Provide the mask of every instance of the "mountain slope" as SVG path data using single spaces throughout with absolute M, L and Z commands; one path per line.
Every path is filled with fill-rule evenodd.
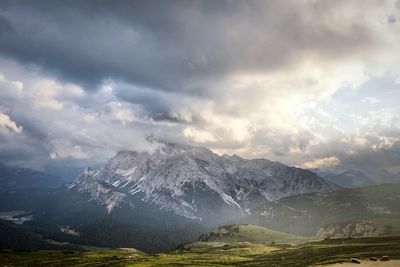
M 304 194 L 310 192 L 326 192 L 341 188 L 326 181 L 314 173 L 306 170 L 286 166 L 280 163 L 262 159 L 248 160 L 235 156 L 220 156 L 205 148 L 159 142 L 154 150 L 150 152 L 120 151 L 103 167 L 94 170 L 87 168 L 73 183 L 52 191 L 40 208 L 32 210 L 34 220 L 46 221 L 58 225 L 67 225 L 87 234 L 85 238 L 92 245 L 112 246 L 128 244 L 123 235 L 134 237 L 128 243 L 147 252 L 156 252 L 167 249 L 171 249 L 182 243 L 193 242 L 203 233 L 216 226 L 244 218 L 261 205 L 295 194 Z M 118 224 L 120 229 L 110 229 Z M 112 224 L 103 224 L 110 220 Z M 100 239 L 93 238 L 100 235 Z M 100 229 L 109 229 L 104 232 Z
M 64 249 L 83 250 L 78 246 L 70 244 L 65 244 L 59 245 L 53 244 L 45 240 L 40 236 L 28 230 L 17 226 L 7 222 L 0 220 L 0 249 L 16 249 L 22 250 L 53 249 Z
M 0 211 L 22 210 L 31 211 L 37 207 L 42 205 L 51 194 L 52 190 L 62 185 L 63 181 L 59 178 L 46 173 L 26 168 L 11 167 L 0 163 Z
M 352 221 L 362 221 L 376 219 L 396 219 L 400 218 L 400 184 L 385 184 L 362 188 L 342 190 L 333 192 L 319 193 L 313 193 L 288 197 L 269 203 L 252 211 L 252 214 L 244 220 L 276 230 L 283 231 L 299 235 L 306 236 L 315 235 L 320 228 L 328 224 Z
M 317 236 L 321 238 L 335 238 L 358 237 L 356 238 L 365 237 L 395 236 L 400 236 L 400 219 L 374 219 L 376 220 L 360 221 L 355 221 L 335 223 L 323 226 L 322 228 L 317 231 Z
M 361 187 L 376 184 L 376 182 L 370 177 L 364 174 L 363 172 L 355 170 L 350 170 L 340 173 L 335 173 L 327 171 L 324 171 L 317 169 L 313 170 L 311 171 L 313 171 L 328 181 L 329 181 L 336 184 L 346 188 L 350 188 Z
M 277 162 L 273 162 L 263 159 L 248 160 L 235 156 L 220 156 L 205 148 L 159 142 L 157 148 L 151 152 L 120 151 L 102 168 L 95 170 L 88 169 L 71 184 L 68 190 L 88 194 L 91 200 L 100 204 L 106 208 L 108 213 L 124 204 L 134 206 L 138 203 L 131 201 L 131 196 L 159 209 L 173 212 L 178 215 L 191 219 L 207 221 L 222 215 L 228 220 L 246 214 L 254 207 L 265 201 L 271 201 L 292 195 L 313 192 L 324 192 L 339 189 L 339 187 L 322 179 L 317 175 L 309 171 L 293 167 L 289 167 Z
M 64 183 L 60 178 L 38 171 L 26 168 L 21 168 L 8 166 L 0 162 L 0 191 L 7 191 L 25 189 L 50 188 L 55 188 L 60 186 Z

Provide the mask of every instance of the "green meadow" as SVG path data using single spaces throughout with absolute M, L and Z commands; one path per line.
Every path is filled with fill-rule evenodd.
M 143 253 L 134 249 L 118 249 L 84 252 L 62 251 L 19 251 L 3 250 L 0 254 L 0 261 L 3 266 L 133 266 L 220 266 L 295 266 L 300 267 L 320 264 L 324 265 L 332 263 L 349 261 L 352 256 L 362 259 L 368 259 L 373 256 L 377 257 L 387 255 L 394 259 L 400 258 L 400 237 L 376 237 L 374 238 L 352 238 L 327 240 L 311 242 L 296 245 L 286 244 L 255 243 L 243 242 L 219 242 L 213 241 L 192 243 L 174 251 L 152 255 Z

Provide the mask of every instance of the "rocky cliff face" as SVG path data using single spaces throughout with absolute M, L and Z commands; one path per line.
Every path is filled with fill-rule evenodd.
M 217 155 L 207 148 L 182 145 L 160 142 L 155 150 L 151 152 L 122 151 L 117 153 L 105 166 L 97 170 L 87 170 L 70 185 L 68 189 L 88 194 L 91 200 L 103 205 L 110 212 L 132 196 L 157 208 L 173 212 L 186 218 L 202 220 L 211 214 L 218 215 L 221 211 L 227 214 L 236 215 L 249 213 L 251 208 L 264 201 L 272 201 L 287 196 L 312 192 L 323 192 L 335 190 L 340 187 L 326 181 L 311 171 L 291 167 L 264 159 L 247 160 L 237 156 Z
M 360 221 L 358 222 L 346 222 L 331 224 L 327 225 L 323 227 L 318 231 L 317 236 L 321 238 L 337 238 L 358 237 L 376 237 L 385 235 L 389 235 L 391 232 L 391 226 L 377 224 L 372 221 Z

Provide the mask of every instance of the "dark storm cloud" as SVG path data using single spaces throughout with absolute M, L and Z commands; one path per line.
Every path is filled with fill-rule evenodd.
M 171 110 L 172 106 L 170 96 L 161 93 L 156 91 L 144 88 L 133 87 L 127 84 L 122 85 L 118 86 L 114 89 L 115 94 L 118 98 L 133 104 L 137 104 L 143 107 L 144 111 L 142 115 L 153 119 L 156 121 L 164 120 L 167 121 L 178 122 L 179 119 L 171 115 Z
M 95 88 L 98 83 L 108 77 L 124 79 L 136 83 L 169 90 L 176 90 L 180 85 L 180 76 L 191 76 L 186 50 L 191 47 L 186 47 L 180 34 L 185 26 L 179 19 L 180 7 L 179 3 L 150 2 L 144 1 L 138 2 L 122 1 L 112 5 L 107 1 L 85 1 L 57 2 L 51 1 L 25 2 L 11 2 L 2 3 L 1 22 L 6 31 L 1 34 L 1 44 L 0 48 L 3 54 L 14 57 L 24 62 L 36 63 L 66 79 L 85 84 L 87 88 Z
M 93 89 L 106 78 L 122 79 L 131 83 L 169 91 L 182 91 L 199 94 L 203 91 L 208 90 L 200 80 L 218 77 L 245 70 L 257 72 L 289 66 L 299 61 L 298 52 L 303 51 L 310 54 L 318 53 L 324 57 L 342 57 L 354 52 L 354 48 L 361 50 L 372 44 L 367 28 L 355 22 L 349 29 L 338 31 L 320 21 L 323 13 L 332 7 L 326 3 L 308 3 L 301 6 L 289 1 L 1 1 L 0 23 L 2 31 L 0 38 L 0 50 L 3 56 L 10 56 L 24 62 L 34 63 L 41 66 L 47 71 L 74 82 L 84 84 L 86 89 Z
M 31 138 L 26 136 L 12 136 L 8 133 L 0 130 L 0 162 L 10 163 L 11 164 L 22 164 L 28 166 L 28 164 L 33 167 L 37 167 L 37 163 L 42 162 L 48 158 L 48 154 L 49 146 L 47 143 L 40 139 Z
M 126 83 L 113 84 L 113 93 L 119 100 L 138 105 L 142 108 L 142 114 L 136 113 L 140 116 L 153 119 L 155 121 L 165 121 L 179 123 L 188 123 L 187 119 L 180 116 L 174 110 L 177 106 L 184 105 L 184 101 L 181 99 L 185 96 L 178 92 L 164 93 L 166 92 L 143 87 L 134 86 Z M 199 118 L 193 115 L 191 118 L 190 123 L 197 123 Z

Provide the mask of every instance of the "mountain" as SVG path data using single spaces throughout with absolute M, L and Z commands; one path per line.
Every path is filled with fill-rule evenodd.
M 102 206 L 109 213 L 123 206 L 129 206 L 133 209 L 137 206 L 146 205 L 184 217 L 191 220 L 202 221 L 210 225 L 220 223 L 222 219 L 227 220 L 248 214 L 252 208 L 265 201 L 273 201 L 288 196 L 313 192 L 326 192 L 339 189 L 340 187 L 323 179 L 311 171 L 291 167 L 264 159 L 247 160 L 236 156 L 220 156 L 205 148 L 159 142 L 157 148 L 150 152 L 120 151 L 104 167 L 95 170 L 87 169 L 68 187 L 68 191 L 88 195 L 90 200 Z
M 84 250 L 77 246 L 70 244 L 55 244 L 43 239 L 41 236 L 30 231 L 17 226 L 11 223 L 0 220 L 0 249 L 32 250 L 44 249 L 49 250 L 49 249 L 70 250 Z
M 262 159 L 247 160 L 236 156 L 220 156 L 205 148 L 161 142 L 156 142 L 156 148 L 151 151 L 142 152 L 132 151 L 120 151 L 102 167 L 95 169 L 88 168 L 71 183 L 51 191 L 39 207 L 32 211 L 34 221 L 43 221 L 62 226 L 68 226 L 82 233 L 77 242 L 87 245 L 97 245 L 113 247 L 129 245 L 151 253 L 174 248 L 183 243 L 193 242 L 202 234 L 214 227 L 246 218 L 258 207 L 288 196 L 313 192 L 328 192 L 342 188 L 334 184 L 326 181 L 311 171 L 286 166 L 280 163 Z M 135 237 L 126 241 L 127 236 Z
M 343 238 L 352 237 L 356 238 L 365 237 L 395 236 L 400 236 L 400 219 L 374 219 L 376 220 L 360 221 L 350 221 L 330 224 L 326 225 L 319 229 L 317 233 L 317 237 L 324 238 Z
M 46 173 L 26 168 L 13 167 L 0 163 L 0 211 L 23 210 L 30 211 L 37 207 L 42 205 L 42 203 L 46 201 L 52 190 L 61 186 L 64 182 L 56 176 L 50 175 Z
M 322 193 L 313 193 L 287 197 L 274 202 L 266 203 L 252 211 L 251 214 L 244 221 L 264 226 L 276 230 L 303 236 L 312 236 L 316 235 L 319 229 L 329 224 L 353 221 L 386 220 L 386 221 L 400 218 L 400 206 L 398 205 L 400 198 L 400 184 L 383 184 L 360 188 L 343 190 L 339 191 Z
M 0 190 L 5 191 L 25 189 L 50 188 L 55 188 L 60 186 L 64 183 L 61 179 L 55 176 L 42 172 L 26 168 L 12 167 L 4 164 L 0 162 Z
M 370 177 L 366 175 L 362 172 L 357 170 L 348 170 L 344 172 L 339 173 L 335 173 L 330 171 L 326 171 L 318 169 L 312 169 L 312 171 L 316 173 L 322 177 L 326 180 L 346 188 L 350 188 L 361 187 L 376 184 L 376 183 L 373 178 Z
M 214 229 L 210 232 L 202 235 L 199 239 L 199 241 L 204 242 L 223 242 L 227 243 L 232 242 L 239 242 L 262 243 L 270 243 L 297 244 L 306 242 L 311 240 L 308 238 L 306 238 L 272 230 L 267 228 L 255 225 L 245 224 L 239 225 L 227 225 L 218 227 Z
M 111 247 L 132 246 L 147 252 L 156 252 L 174 248 L 181 244 L 194 241 L 202 234 L 217 226 L 246 218 L 254 212 L 258 212 L 256 208 L 288 196 L 313 192 L 326 192 L 342 189 L 336 185 L 326 181 L 313 172 L 262 159 L 247 160 L 235 155 L 231 156 L 226 155 L 220 156 L 205 148 L 155 141 L 155 148 L 151 151 L 142 152 L 132 151 L 120 151 L 102 167 L 93 170 L 88 168 L 71 183 L 57 188 L 51 188 L 52 184 L 42 183 L 50 187 L 45 189 L 41 188 L 21 189 L 17 191 L 8 191 L 0 196 L 0 209 L 25 211 L 32 215 L 33 221 L 28 223 L 26 227 L 35 223 L 35 229 L 43 236 L 50 236 L 60 242 L 73 239 L 59 232 L 66 227 L 77 230 L 82 235 L 73 238 L 74 243 L 86 245 L 98 245 Z M 46 224 L 52 225 L 52 233 L 46 232 Z M 39 173 L 32 172 L 37 178 Z

